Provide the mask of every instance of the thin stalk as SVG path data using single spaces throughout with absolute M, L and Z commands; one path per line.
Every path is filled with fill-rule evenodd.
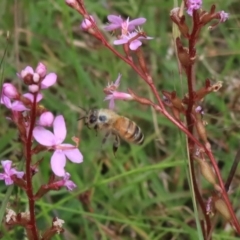
M 37 94 L 34 94 L 34 97 L 31 110 L 30 123 L 29 130 L 25 147 L 26 159 L 26 181 L 27 187 L 26 191 L 28 198 L 29 210 L 30 214 L 29 227 L 32 234 L 33 240 L 38 240 L 38 236 L 36 223 L 35 212 L 35 203 L 33 191 L 32 182 L 32 175 L 31 168 L 32 154 L 31 150 L 32 146 L 32 139 L 33 129 L 35 124 L 36 118 L 36 104 Z

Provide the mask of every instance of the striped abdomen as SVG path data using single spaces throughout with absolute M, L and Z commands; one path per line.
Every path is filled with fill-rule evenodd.
M 127 118 L 123 117 L 119 117 L 113 124 L 113 128 L 114 132 L 118 134 L 121 138 L 129 142 L 131 142 L 139 145 L 143 143 L 144 141 L 144 136 L 139 126 L 136 125 L 136 123 Z

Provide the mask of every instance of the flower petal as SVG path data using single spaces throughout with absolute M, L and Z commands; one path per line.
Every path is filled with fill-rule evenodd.
M 114 81 L 114 85 L 116 86 L 116 89 L 120 84 L 120 82 L 122 75 L 119 73 L 117 78 L 115 82 Z
M 0 174 L 0 180 L 4 180 L 5 178 L 5 174 L 1 173 Z
M 142 45 L 142 42 L 138 40 L 135 40 L 131 42 L 129 46 L 129 47 L 131 50 L 135 50 L 140 46 Z
M 14 184 L 13 183 L 13 179 L 12 181 L 11 177 L 7 176 L 5 176 L 4 181 L 5 179 L 5 184 L 8 185 Z
M 129 21 L 129 25 L 133 25 L 136 26 L 144 24 L 146 21 L 146 19 L 144 18 L 139 18 Z
M 51 158 L 51 168 L 55 175 L 62 177 L 60 176 L 65 176 L 65 170 L 64 168 L 66 164 L 66 158 L 64 154 L 61 150 L 56 150 L 53 154 Z
M 66 128 L 65 121 L 62 115 L 57 116 L 54 120 L 53 125 L 53 131 L 56 138 L 58 142 L 58 144 L 61 144 L 64 140 L 66 137 L 66 132 L 67 134 Z
M 114 39 L 113 44 L 116 45 L 126 44 L 129 40 L 130 39 L 123 38 L 125 39 L 121 39 L 115 40 Z
M 108 31 L 112 31 L 118 28 L 120 28 L 120 25 L 118 24 L 110 24 L 106 26 L 105 25 L 104 30 Z
M 71 191 L 78 186 L 72 181 L 71 180 L 67 180 L 64 184 L 64 185 L 67 189 L 67 190 Z
M 108 15 L 107 19 L 108 19 L 109 22 L 120 25 L 122 24 L 123 20 L 120 16 L 112 15 Z
M 10 176 L 15 175 L 18 177 L 16 178 L 22 178 L 24 176 L 24 172 L 20 171 L 18 171 L 14 168 L 12 168 L 11 171 Z
M 37 142 L 44 146 L 54 146 L 56 144 L 56 140 L 54 135 L 51 131 L 47 130 L 44 128 L 40 126 L 36 127 L 35 127 L 33 131 L 33 136 Z
M 34 98 L 34 97 L 32 93 L 26 93 L 22 95 L 26 98 L 28 98 L 32 103 Z M 39 102 L 41 99 L 42 101 L 43 96 L 40 92 L 39 94 L 38 92 L 36 101 Z
M 46 76 L 41 83 L 41 88 L 44 89 L 45 89 L 53 85 L 53 83 L 54 85 L 57 79 L 57 75 L 54 73 L 50 73 L 47 75 Z
M 12 103 L 11 105 L 11 100 L 7 97 L 3 95 L 1 97 L 1 104 L 4 104 L 7 108 L 11 109 Z
M 14 174 L 19 178 L 23 178 L 23 177 L 25 173 L 21 171 L 18 171 Z
M 75 163 L 79 163 L 83 162 L 83 156 L 81 152 L 80 153 L 79 149 L 74 146 L 70 144 L 61 144 L 61 146 L 68 147 L 73 147 L 73 149 L 62 150 L 66 156 L 69 160 Z
M 23 111 L 28 110 L 28 107 L 27 109 L 21 101 L 14 101 L 12 104 L 11 109 L 14 111 Z
M 147 21 L 146 20 L 145 18 L 139 18 L 135 19 L 131 21 L 129 21 L 128 31 L 133 31 L 137 25 L 138 26 L 143 24 Z
M 1 163 L 5 173 L 9 174 L 12 164 L 12 161 L 10 160 L 2 160 Z
M 114 98 L 111 98 L 109 102 L 109 109 L 114 109 L 115 107 L 115 103 Z

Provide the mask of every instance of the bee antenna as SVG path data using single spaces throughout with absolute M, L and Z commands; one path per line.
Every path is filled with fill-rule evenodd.
M 77 120 L 79 121 L 83 119 L 87 118 L 88 117 L 84 116 L 80 118 Z
M 77 106 L 85 112 L 86 112 L 88 111 L 84 108 L 80 106 Z

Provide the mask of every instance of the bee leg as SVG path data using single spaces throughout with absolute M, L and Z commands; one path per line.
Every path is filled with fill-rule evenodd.
M 98 134 L 98 127 L 99 126 L 95 125 L 94 129 L 96 132 L 96 137 Z
M 115 135 L 115 139 L 113 145 L 113 152 L 115 157 L 116 155 L 116 151 L 117 151 L 120 144 L 120 139 L 118 135 L 116 133 Z
M 109 130 L 105 135 L 103 139 L 102 140 L 102 144 L 106 144 L 105 143 L 111 132 Z

